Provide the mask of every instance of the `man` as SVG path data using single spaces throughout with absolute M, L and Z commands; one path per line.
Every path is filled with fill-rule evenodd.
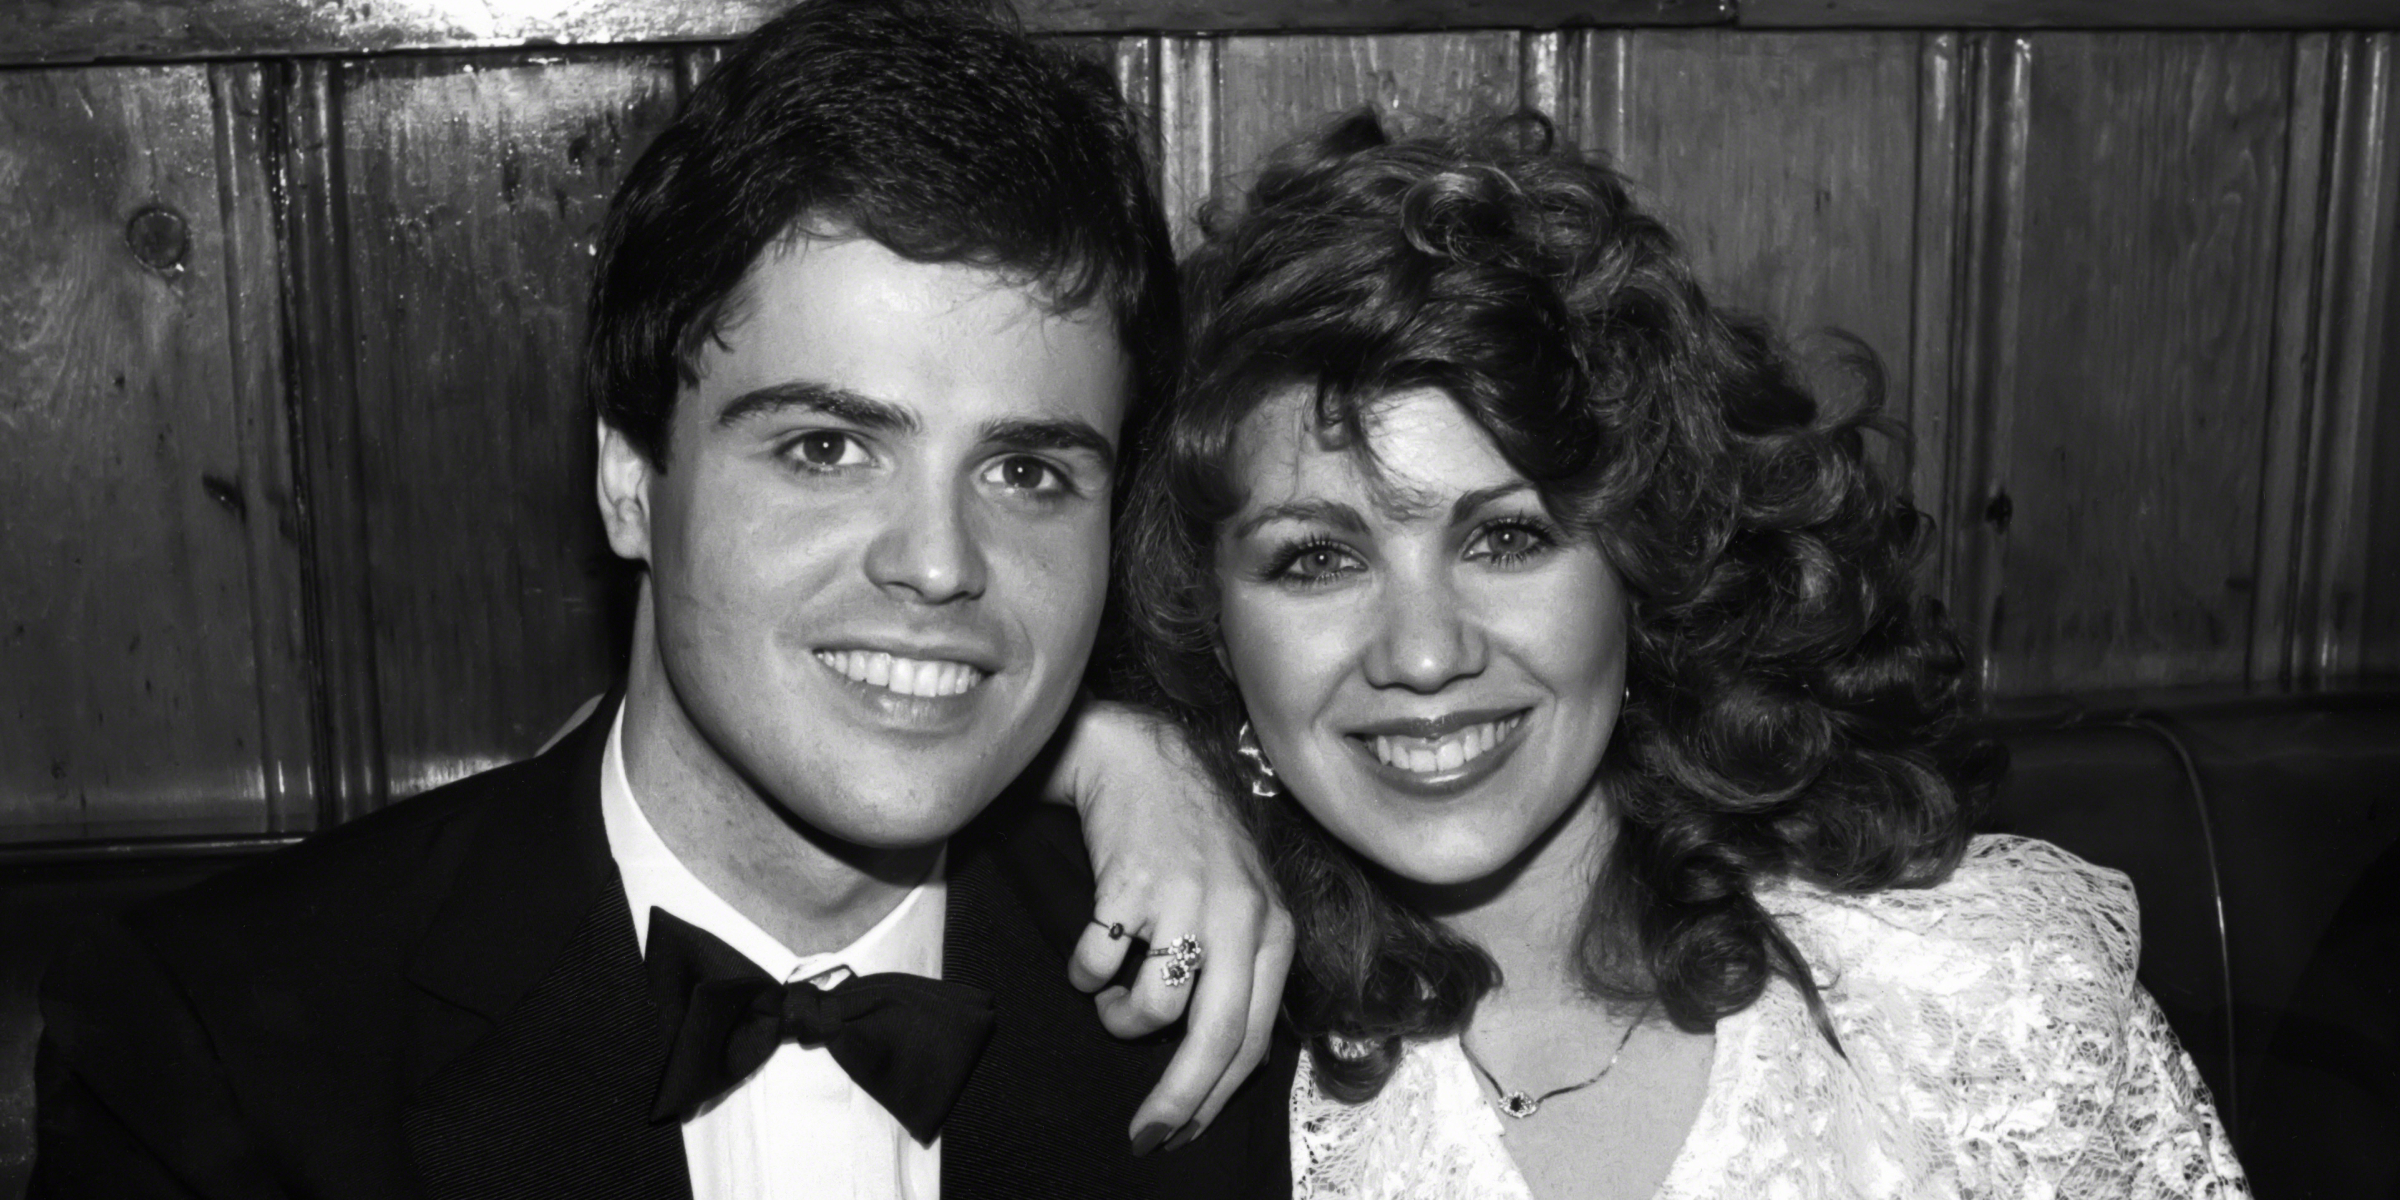
M 1225 1105 L 1204 1141 L 1148 1157 L 1166 1128 L 1123 1133 L 1174 1047 L 1112 1038 L 1066 978 L 1069 955 L 1123 935 L 1092 903 L 1071 826 L 1000 796 L 1067 714 L 1101 615 L 1113 484 L 1127 404 L 1161 384 L 1176 333 L 1165 235 L 1121 98 L 1103 70 L 1034 45 L 1000 20 L 931 1 L 822 0 L 776 20 L 734 49 L 633 169 L 613 204 L 594 290 L 588 364 L 600 422 L 599 504 L 613 547 L 645 565 L 624 689 L 550 753 L 428 794 L 132 915 L 55 968 L 46 992 L 35 1194 L 134 1196 L 1252 1196 L 1286 1189 L 1285 1057 Z M 1188 946 L 1164 945 L 1139 989 L 1187 984 L 1199 962 Z

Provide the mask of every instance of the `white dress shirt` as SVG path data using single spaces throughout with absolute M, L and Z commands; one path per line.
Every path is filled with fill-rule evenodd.
M 851 1080 L 826 1050 L 785 1042 L 759 1070 L 683 1124 L 682 1132 L 695 1200 L 780 1200 L 794 1197 L 872 1200 L 936 1200 L 939 1193 L 939 1139 L 920 1145 L 892 1115 Z M 793 953 L 705 886 L 662 842 L 632 793 L 621 750 L 623 714 L 620 708 L 606 748 L 602 779 L 603 816 L 609 848 L 623 879 L 638 937 L 646 948 L 650 910 L 657 907 L 719 938 L 777 979 L 830 985 L 850 976 L 895 971 L 940 977 L 947 892 L 941 863 L 875 926 L 841 950 L 803 957 Z

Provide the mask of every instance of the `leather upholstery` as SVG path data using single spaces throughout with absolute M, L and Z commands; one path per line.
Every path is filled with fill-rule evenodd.
M 2208 1080 L 2257 1194 L 2263 1197 L 2400 1197 L 2400 1158 L 2389 1149 L 2400 1136 L 2400 694 L 2376 693 L 2133 708 L 2016 725 L 2006 731 L 2015 764 L 1986 826 L 2041 836 L 2132 876 L 2143 907 L 2142 975 Z

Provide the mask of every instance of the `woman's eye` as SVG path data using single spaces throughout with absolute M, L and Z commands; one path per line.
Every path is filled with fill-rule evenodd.
M 996 461 L 987 471 L 987 480 L 995 485 L 1010 491 L 1047 496 L 1061 496 L 1073 493 L 1074 489 L 1070 480 L 1056 465 L 1041 459 L 1027 456 L 1011 456 Z
M 808 469 L 821 471 L 863 465 L 869 461 L 865 448 L 856 437 L 843 432 L 818 430 L 803 433 L 789 443 L 785 451 L 787 458 Z
M 1488 527 L 1470 549 L 1471 554 L 1487 558 L 1497 564 L 1504 566 L 1520 564 L 1541 553 L 1555 544 L 1554 538 L 1546 531 L 1525 523 L 1511 521 L 1496 523 Z
M 1337 545 L 1318 543 L 1292 548 L 1279 557 L 1269 574 L 1271 578 L 1304 584 L 1323 583 L 1359 570 L 1358 561 L 1350 552 Z

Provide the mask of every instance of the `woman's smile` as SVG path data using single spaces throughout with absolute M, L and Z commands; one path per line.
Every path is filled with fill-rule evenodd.
M 1427 884 L 1463 883 L 1503 869 L 1589 795 L 1622 698 L 1626 649 L 1620 584 L 1592 538 L 1562 528 L 1532 487 L 1447 393 L 1423 388 L 1379 397 L 1366 414 L 1363 447 L 1318 428 L 1303 392 L 1289 388 L 1255 408 L 1240 426 L 1237 475 L 1245 505 L 1224 527 L 1217 553 L 1224 652 L 1263 751 L 1293 797 L 1331 832 L 1392 873 Z
M 1454 713 L 1447 717 L 1382 722 L 1346 735 L 1390 786 L 1427 795 L 1446 795 L 1461 792 L 1493 777 L 1519 745 L 1529 709 L 1520 708 L 1493 716 L 1486 713 Z

